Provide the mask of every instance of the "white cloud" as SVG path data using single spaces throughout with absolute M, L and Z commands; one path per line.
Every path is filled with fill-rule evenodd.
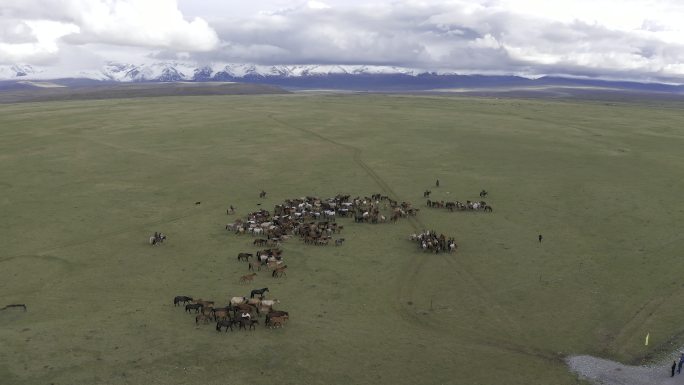
M 432 70 L 448 70 L 465 73 L 570 74 L 649 78 L 678 76 L 684 80 L 684 3 L 676 0 L 577 0 L 562 2 L 543 0 L 296 0 L 264 0 L 248 2 L 241 0 L 10 0 L 0 3 L 0 62 L 57 60 L 64 65 L 64 53 L 91 51 L 90 62 L 101 56 L 102 60 L 142 61 L 165 57 L 199 61 L 248 62 L 259 64 L 361 64 L 394 65 Z M 33 21 L 49 20 L 62 29 L 53 34 L 38 34 Z
M 160 48 L 169 48 L 186 51 L 208 51 L 217 47 L 219 40 L 215 32 L 204 19 L 196 17 L 191 20 L 186 20 L 178 8 L 176 0 L 65 0 L 59 1 L 37 0 L 23 0 L 0 5 L 0 20 L 17 19 L 31 28 L 31 32 L 39 41 L 31 43 L 15 43 L 4 39 L 0 44 L 0 63 L 15 60 L 30 62 L 35 61 L 37 57 L 57 56 L 60 37 L 66 43 L 79 45 L 91 43 L 139 47 Z
M 21 62 L 44 63 L 49 62 L 58 53 L 59 49 L 57 42 L 61 37 L 71 33 L 77 33 L 79 29 L 76 25 L 58 22 L 41 20 L 42 21 L 29 21 L 17 23 L 13 30 L 15 39 L 11 39 L 0 41 L 0 62 L 11 63 Z

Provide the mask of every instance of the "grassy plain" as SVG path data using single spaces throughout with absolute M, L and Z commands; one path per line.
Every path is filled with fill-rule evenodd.
M 503 99 L 361 95 L 284 95 L 153 98 L 1 105 L 0 116 L 0 301 L 27 303 L 29 312 L 0 311 L 0 384 L 577 384 L 562 360 L 567 354 L 592 354 L 632 363 L 681 343 L 684 335 L 683 272 L 684 111 L 679 104 L 645 105 Z M 256 251 L 249 238 L 226 233 L 226 206 L 233 204 L 242 213 L 296 196 L 376 193 L 414 202 L 421 210 L 416 222 L 359 226 L 346 219 L 343 247 L 312 247 L 293 239 L 284 246 L 290 276 L 277 281 L 261 273 L 250 287 L 237 283 L 248 267 L 236 261 L 237 252 Z M 217 335 L 212 326 L 195 327 L 193 318 L 171 304 L 172 297 L 180 294 L 221 301 L 266 286 L 292 318 L 284 329 Z M 434 199 L 476 199 L 481 188 L 488 189 L 494 213 L 453 213 L 425 208 L 422 191 L 431 187 Z M 406 237 L 424 226 L 456 237 L 461 248 L 453 255 L 422 255 Z M 147 237 L 156 230 L 168 234 L 170 240 L 161 247 L 149 247 Z M 269 193 L 265 201 L 256 197 L 262 188 Z M 650 346 L 642 343 L 650 331 Z

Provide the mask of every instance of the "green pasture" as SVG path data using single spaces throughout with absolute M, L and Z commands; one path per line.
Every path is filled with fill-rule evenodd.
M 9 385 L 58 384 L 356 384 L 578 384 L 562 361 L 568 354 L 592 354 L 634 364 L 684 343 L 684 239 L 681 228 L 684 221 L 684 111 L 679 104 L 651 105 L 501 99 L 367 95 L 297 95 L 174 97 L 0 105 L 0 304 L 27 303 L 27 313 L 11 309 L 0 312 L 0 383 Z M 327 197 L 340 193 L 356 195 L 384 194 L 421 208 L 416 220 L 373 225 L 340 218 L 346 243 L 340 247 L 306 246 L 295 238 L 283 245 L 289 276 L 278 280 L 260 272 L 252 286 L 237 283 L 248 266 L 235 260 L 238 252 L 255 252 L 251 237 L 227 233 L 223 226 L 237 218 L 224 212 L 232 203 L 241 215 L 259 207 L 270 209 L 284 199 L 311 195 Z M 270 330 L 261 326 L 254 332 L 215 333 L 213 325 L 195 327 L 194 317 L 171 305 L 174 295 L 189 295 L 221 303 L 263 286 L 292 317 L 284 329 Z M 407 236 L 426 227 L 456 238 L 459 252 L 449 255 L 422 254 Z M 435 200 L 475 200 L 484 187 L 494 213 L 453 213 L 426 207 L 422 191 L 430 189 Z M 168 242 L 157 248 L 146 242 L 155 230 L 168 234 Z M 257 198 L 262 188 L 268 193 L 266 200 Z M 650 333 L 650 346 L 644 346 L 645 333 Z

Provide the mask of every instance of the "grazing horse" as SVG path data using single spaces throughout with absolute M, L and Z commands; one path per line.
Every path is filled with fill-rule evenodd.
M 204 324 L 208 324 L 210 322 L 211 318 L 211 316 L 203 314 L 198 314 L 196 317 L 196 326 L 201 320 Z
M 231 332 L 233 329 L 233 325 L 236 321 L 233 320 L 229 318 L 227 319 L 222 319 L 217 321 L 216 328 L 216 332 L 220 332 L 222 327 L 225 327 L 225 331 L 226 333 L 230 327 Z
M 249 253 L 239 253 L 237 257 L 238 261 L 243 261 L 248 262 L 249 260 L 249 258 L 253 257 L 253 254 Z
M 257 273 L 252 273 L 250 274 L 244 275 L 240 277 L 239 282 L 242 283 L 252 282 Z
M 258 289 L 252 290 L 250 294 L 250 298 L 254 298 L 255 295 L 259 295 L 262 299 L 264 297 L 265 293 L 265 292 L 269 292 L 269 289 L 267 288 L 261 288 L 263 289 Z
M 338 246 L 342 245 L 342 244 L 345 240 L 344 238 L 340 238 L 335 240 L 335 245 Z
M 279 316 L 274 316 L 268 317 L 266 322 L 266 326 L 271 326 L 271 328 L 282 327 L 287 319 L 290 318 L 286 315 L 277 315 Z
M 487 191 L 483 189 L 480 193 L 481 194 L 479 194 L 481 198 L 483 198 L 487 196 L 488 194 L 488 192 Z
M 11 304 L 1 308 L 0 309 L 1 310 L 5 310 L 11 308 L 23 308 L 24 311 L 27 311 L 27 308 L 25 304 Z
M 185 307 L 185 311 L 189 313 L 190 313 L 191 310 L 195 310 L 195 313 L 199 313 L 200 311 L 203 307 L 203 305 L 198 303 L 194 303 L 196 304 L 187 304 Z
M 181 303 L 185 304 L 188 302 L 194 301 L 192 297 L 184 296 L 175 296 L 173 302 L 174 302 L 174 306 L 178 306 Z
M 277 267 L 273 270 L 272 275 L 273 278 L 279 278 L 287 275 L 286 274 L 287 265 L 284 265 L 280 267 Z
M 238 330 L 242 329 L 249 330 L 247 329 L 252 330 L 252 329 L 256 330 L 256 326 L 254 326 L 259 324 L 258 320 L 254 319 L 255 320 L 248 318 L 242 318 L 238 321 L 239 325 Z
M 423 197 L 425 198 L 429 198 L 429 197 L 431 193 L 431 191 L 429 190 L 425 190 L 424 193 Z
M 250 261 L 248 265 L 248 270 L 251 271 L 260 271 L 261 267 L 264 264 L 260 261 Z
M 225 319 L 230 317 L 229 312 L 230 311 L 229 307 L 224 307 L 226 308 L 218 308 L 216 309 L 212 308 L 211 310 L 211 314 L 215 322 L 221 319 Z

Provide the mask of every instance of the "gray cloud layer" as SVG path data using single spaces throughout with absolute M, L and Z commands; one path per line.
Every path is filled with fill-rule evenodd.
M 604 12 L 601 19 L 559 17 L 560 11 L 551 15 L 538 0 L 413 1 L 409 0 L 346 7 L 313 2 L 275 11 L 222 17 L 221 8 L 211 14 L 192 15 L 192 6 L 182 15 L 175 0 L 140 1 L 128 0 L 23 0 L 12 5 L 0 5 L 0 62 L 32 61 L 64 66 L 64 52 L 90 51 L 89 62 L 97 56 L 104 60 L 129 60 L 178 59 L 202 62 L 246 62 L 258 64 L 366 64 L 391 65 L 430 70 L 469 73 L 510 73 L 530 75 L 558 74 L 668 80 L 684 78 L 684 48 L 682 31 L 672 25 L 684 12 L 674 1 L 652 0 L 649 7 L 661 9 L 662 19 L 653 19 L 652 13 L 639 14 L 640 7 L 647 7 L 634 0 L 623 3 L 631 12 L 621 19 Z M 54 25 L 42 25 L 44 30 L 58 31 L 59 39 L 51 41 L 35 22 L 49 19 Z M 596 0 L 596 10 L 610 2 Z M 591 10 L 586 0 L 577 1 Z

